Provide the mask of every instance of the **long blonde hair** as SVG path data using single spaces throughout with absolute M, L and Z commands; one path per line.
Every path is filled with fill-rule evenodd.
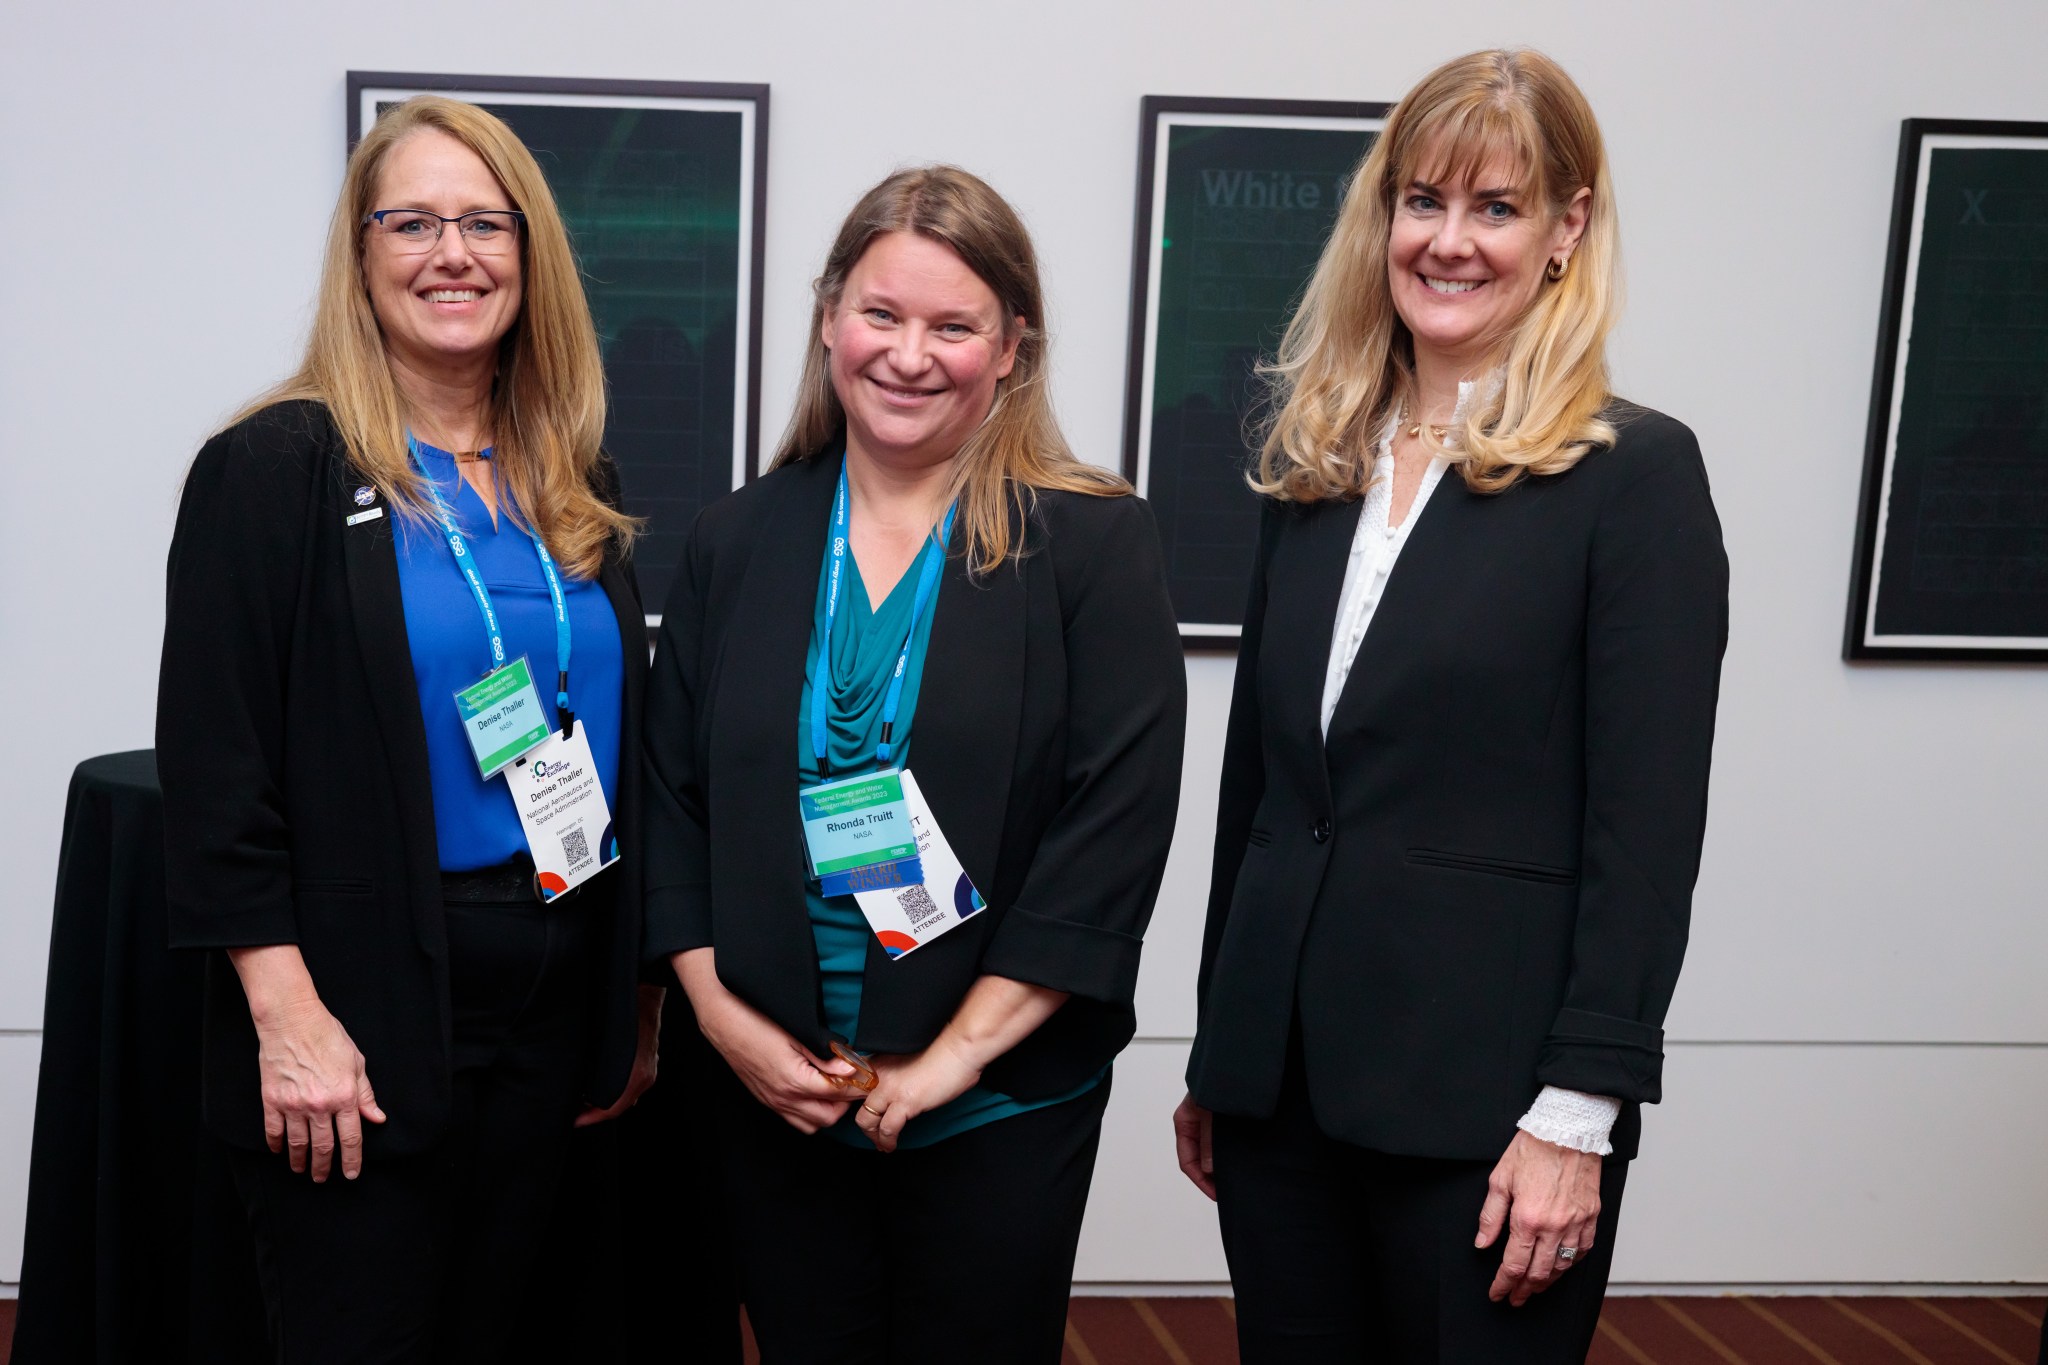
M 1395 206 L 1403 187 L 1416 178 L 1440 184 L 1504 159 L 1526 178 L 1525 189 L 1556 221 L 1582 187 L 1591 191 L 1586 226 L 1562 280 L 1546 281 L 1528 312 L 1493 359 L 1504 370 L 1499 386 L 1475 396 L 1442 453 L 1456 461 L 1468 489 L 1489 493 L 1504 490 L 1526 475 L 1562 473 L 1591 450 L 1614 442 L 1614 429 L 1600 416 L 1612 398 L 1604 345 L 1619 312 L 1619 242 L 1611 180 L 1598 125 L 1581 91 L 1553 60 L 1530 50 L 1494 50 L 1460 56 L 1431 72 L 1400 101 L 1352 179 L 1330 239 L 1273 361 L 1262 366 L 1272 411 L 1251 485 L 1260 493 L 1297 503 L 1357 497 L 1370 481 L 1373 445 L 1392 414 L 1415 402 L 1412 339 L 1395 310 L 1388 282 L 1388 247 Z
M 328 233 L 314 322 L 298 372 L 240 410 L 229 425 L 277 403 L 311 399 L 325 404 L 357 472 L 403 514 L 424 520 L 430 512 L 423 480 L 408 458 L 406 405 L 393 375 L 363 272 L 364 216 L 373 209 L 383 164 L 395 146 L 420 130 L 436 130 L 459 141 L 481 158 L 525 218 L 522 237 L 523 301 L 519 316 L 503 339 L 487 418 L 495 449 L 491 464 L 511 516 L 528 518 L 567 573 L 586 579 L 596 576 L 608 541 L 630 542 L 638 523 L 609 506 L 592 488 L 606 415 L 605 379 L 596 335 L 567 233 L 543 173 L 531 153 L 502 121 L 476 106 L 438 96 L 415 96 L 382 115 L 352 152 Z
M 1024 320 L 1011 373 L 998 384 L 992 411 L 955 456 L 951 495 L 959 500 L 956 521 L 970 566 L 976 572 L 989 572 L 1024 547 L 1013 539 L 1013 515 L 1027 514 L 1031 500 L 1042 489 L 1108 496 L 1131 491 L 1122 477 L 1077 459 L 1059 428 L 1048 394 L 1044 301 L 1030 234 L 1009 204 L 983 180 L 957 167 L 937 165 L 896 171 L 865 194 L 843 222 L 813 288 L 814 305 L 797 402 L 771 469 L 816 457 L 844 435 L 845 412 L 831 382 L 828 350 L 821 339 L 825 317 L 842 297 L 850 272 L 876 238 L 890 232 L 911 232 L 948 246 L 997 296 L 1009 335 Z

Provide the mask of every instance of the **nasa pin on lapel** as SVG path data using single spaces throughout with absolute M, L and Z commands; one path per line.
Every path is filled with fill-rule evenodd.
M 345 525 L 352 527 L 358 524 L 381 519 L 384 515 L 384 508 L 371 506 L 378 496 L 375 486 L 365 485 L 356 488 L 352 496 L 356 506 L 369 509 L 349 516 L 345 519 Z

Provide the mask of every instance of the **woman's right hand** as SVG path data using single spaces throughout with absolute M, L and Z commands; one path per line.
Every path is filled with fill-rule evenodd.
M 338 1019 L 322 1004 L 298 946 L 290 943 L 228 949 L 228 955 L 241 980 L 259 1040 L 258 1057 L 266 1142 L 272 1152 L 287 1151 L 293 1172 L 310 1172 L 315 1183 L 326 1181 L 338 1151 L 344 1178 L 357 1179 L 363 1165 L 363 1121 L 382 1124 L 386 1119 L 367 1078 L 365 1060 Z
M 287 1151 L 292 1171 L 309 1174 L 316 1183 L 328 1180 L 338 1152 L 342 1176 L 352 1181 L 360 1175 L 363 1162 L 363 1121 L 382 1124 L 387 1117 L 378 1105 L 366 1072 L 366 1062 L 341 1023 L 316 1000 L 257 1021 L 259 1066 L 266 1142 L 272 1152 Z
M 842 1060 L 821 1060 L 775 1023 L 729 991 L 717 979 L 712 949 L 704 948 L 676 954 L 672 960 L 695 1013 L 700 1029 L 753 1097 L 803 1133 L 811 1135 L 839 1121 L 861 1094 L 828 1078 L 854 1075 L 856 1069 Z
M 1217 1198 L 1213 1172 L 1212 1138 L 1213 1120 L 1212 1112 L 1196 1104 L 1190 1095 L 1186 1095 L 1173 1113 L 1176 1149 L 1179 1167 L 1195 1186 L 1212 1201 Z

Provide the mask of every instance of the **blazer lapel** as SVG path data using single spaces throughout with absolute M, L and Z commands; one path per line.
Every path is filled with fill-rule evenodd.
M 910 767 L 961 865 L 980 886 L 990 886 L 998 864 L 1022 706 L 1026 659 L 1026 575 L 1018 565 L 1006 564 L 977 580 L 969 576 L 966 557 L 957 552 L 957 539 L 942 579 L 914 719 Z M 871 956 L 880 952 L 879 945 L 870 944 Z
M 1389 576 L 1367 632 L 1361 642 L 1330 722 L 1330 735 L 1355 726 L 1361 717 L 1382 713 L 1379 701 L 1398 681 L 1403 661 L 1421 656 L 1431 632 L 1442 626 L 1440 604 L 1448 575 L 1470 571 L 1469 558 L 1476 548 L 1465 530 L 1477 496 L 1467 492 L 1455 469 L 1447 470 L 1420 514 Z
M 445 958 L 445 927 L 439 895 L 439 858 L 424 726 L 415 685 L 395 548 L 397 510 L 389 508 L 385 517 L 343 528 L 343 552 L 354 627 L 390 769 L 394 776 L 401 826 L 406 832 L 406 862 L 415 894 L 411 897 L 420 944 L 436 961 Z
M 722 797 L 711 813 L 714 867 L 725 857 L 764 869 L 788 867 L 788 874 L 751 874 L 720 883 L 757 902 L 737 908 L 749 936 L 761 949 L 748 958 L 807 974 L 803 983 L 776 980 L 775 991 L 796 990 L 787 1018 L 817 1007 L 817 961 L 803 898 L 805 854 L 796 798 L 798 715 L 818 581 L 840 458 L 822 455 L 794 467 L 775 504 L 760 514 L 713 683 L 711 761 Z
M 1322 738 L 1321 706 L 1329 656 L 1350 550 L 1363 508 L 1362 500 L 1311 507 L 1299 512 L 1294 534 L 1282 538 L 1276 547 L 1268 581 L 1268 616 L 1262 639 L 1260 683 L 1262 697 L 1269 697 L 1275 731 L 1290 736 L 1311 735 L 1319 752 Z
M 623 709 L 625 728 L 618 738 L 620 753 L 618 768 L 619 791 L 612 796 L 614 821 L 639 811 L 639 796 L 641 732 L 636 719 L 643 715 L 648 655 L 648 634 L 643 606 L 629 567 L 613 553 L 607 552 L 598 577 L 616 616 L 623 654 Z M 640 831 L 636 826 L 620 829 L 622 853 L 629 853 L 625 867 L 632 872 L 628 891 L 637 898 Z

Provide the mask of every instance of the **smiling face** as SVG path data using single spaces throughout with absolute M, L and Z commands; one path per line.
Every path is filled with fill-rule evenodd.
M 849 453 L 908 467 L 924 467 L 950 460 L 974 432 L 993 406 L 998 381 L 1010 375 L 1025 319 L 1005 319 L 997 294 L 941 241 L 898 230 L 874 238 L 849 273 L 839 299 L 824 311 L 820 338 L 829 351 L 830 380 L 846 416 Z
M 1545 285 L 1545 271 L 1553 260 L 1568 258 L 1585 229 L 1590 190 L 1580 189 L 1562 214 L 1554 216 L 1504 161 L 1495 160 L 1468 175 L 1445 175 L 1440 184 L 1416 178 L 1397 192 L 1388 247 L 1389 286 L 1396 311 L 1412 335 L 1418 367 L 1448 366 L 1461 376 L 1471 376 L 1521 323 Z
M 415 254 L 402 253 L 397 242 L 370 224 L 363 229 L 362 266 L 370 300 L 393 359 L 408 369 L 430 375 L 494 365 L 497 346 L 519 316 L 522 298 L 522 256 L 518 248 L 495 255 L 473 253 L 456 224 L 449 223 L 431 250 Z M 419 209 L 450 218 L 478 210 L 504 210 L 513 207 L 507 193 L 480 157 L 461 142 L 438 130 L 422 129 L 392 146 L 379 173 L 374 200 L 375 209 Z

